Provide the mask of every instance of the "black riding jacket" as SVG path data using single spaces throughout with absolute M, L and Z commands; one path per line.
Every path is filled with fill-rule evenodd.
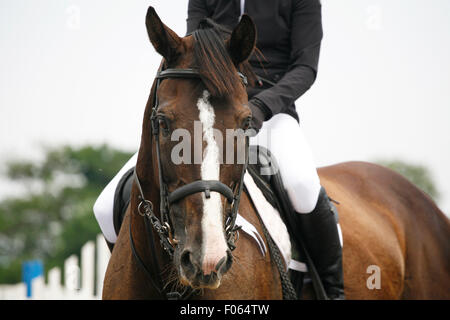
M 295 107 L 295 101 L 309 89 L 314 82 L 317 73 L 320 47 L 322 37 L 321 8 L 320 0 L 190 0 L 188 6 L 187 33 L 194 31 L 202 18 L 208 17 L 232 30 L 237 25 L 241 12 L 241 5 L 244 4 L 244 12 L 252 18 L 257 28 L 257 47 L 266 59 L 258 60 L 255 54 L 250 57 L 249 61 L 257 75 L 267 79 L 275 85 L 262 81 L 263 85 L 248 89 L 249 98 L 254 101 L 262 110 L 267 120 L 277 113 L 288 113 L 298 120 L 298 116 Z

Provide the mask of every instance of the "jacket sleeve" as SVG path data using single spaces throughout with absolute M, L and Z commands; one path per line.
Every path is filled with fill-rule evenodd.
M 206 2 L 206 0 L 189 0 L 188 5 L 188 16 L 186 22 L 187 20 L 187 34 L 188 34 L 196 30 L 200 21 L 204 18 L 208 17 L 208 12 Z
M 298 0 L 293 3 L 291 38 L 291 51 L 289 68 L 283 77 L 272 87 L 262 91 L 253 97 L 263 110 L 266 116 L 266 121 L 274 115 L 282 111 L 282 109 L 291 105 L 311 87 L 316 78 L 320 50 L 320 46 L 323 34 L 321 18 L 321 5 L 319 0 Z

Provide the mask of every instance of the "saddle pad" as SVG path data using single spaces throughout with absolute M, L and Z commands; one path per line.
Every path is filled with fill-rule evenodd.
M 259 214 L 264 225 L 283 256 L 286 266 L 291 269 L 303 272 L 307 272 L 307 268 L 304 263 L 297 261 L 291 259 L 291 244 L 289 235 L 286 226 L 282 220 L 278 211 L 268 202 L 259 188 L 258 188 L 250 174 L 246 171 L 244 178 L 244 183 L 253 202 Z M 251 234 L 245 230 L 249 228 L 247 224 L 251 224 L 241 217 L 246 222 L 246 229 L 242 229 L 254 238 L 258 243 L 261 250 L 262 246 L 257 239 L 261 239 L 261 237 L 254 226 Z M 237 219 L 236 223 L 240 225 Z M 266 251 L 265 244 L 264 246 L 265 251 Z

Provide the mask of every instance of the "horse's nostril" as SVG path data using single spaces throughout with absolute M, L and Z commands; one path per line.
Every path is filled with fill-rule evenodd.
M 227 250 L 226 255 L 227 256 L 221 259 L 223 260 L 219 261 L 219 264 L 221 264 L 217 270 L 221 271 L 224 273 L 228 271 L 231 267 L 233 261 L 233 257 L 231 251 L 229 250 Z
M 181 255 L 181 263 L 182 265 L 186 265 L 191 263 L 190 260 L 190 251 L 186 250 L 185 249 Z
M 224 257 L 219 261 L 215 267 L 215 269 L 216 273 L 220 271 L 222 267 L 226 262 L 227 260 L 227 256 Z
M 208 275 L 213 272 L 217 275 L 220 276 L 222 275 L 230 269 L 232 262 L 232 257 L 231 253 L 228 249 L 225 256 L 219 257 L 221 256 L 211 257 L 205 258 L 203 262 L 202 269 L 204 275 Z
M 183 269 L 185 273 L 187 272 L 191 273 L 195 273 L 195 267 L 191 260 L 191 252 L 188 250 L 184 250 L 181 255 L 180 262 Z

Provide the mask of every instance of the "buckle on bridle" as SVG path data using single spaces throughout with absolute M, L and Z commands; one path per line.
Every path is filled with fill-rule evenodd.
M 228 247 L 229 247 L 230 251 L 234 251 L 235 248 L 236 250 L 236 243 L 239 239 L 240 233 L 239 235 L 239 230 L 243 227 L 239 225 L 235 225 L 233 226 L 229 225 L 225 230 L 226 235 L 226 239 Z
M 176 247 L 178 245 L 179 241 L 173 237 L 173 234 L 170 226 L 168 222 L 165 222 L 163 228 L 164 230 L 167 234 L 167 238 L 170 244 L 174 247 Z
M 138 206 L 138 212 L 142 217 L 146 217 L 151 218 L 152 215 L 154 215 L 153 212 L 153 205 L 151 201 L 145 199 L 141 199 L 141 201 Z M 143 210 L 145 211 L 142 211 Z

